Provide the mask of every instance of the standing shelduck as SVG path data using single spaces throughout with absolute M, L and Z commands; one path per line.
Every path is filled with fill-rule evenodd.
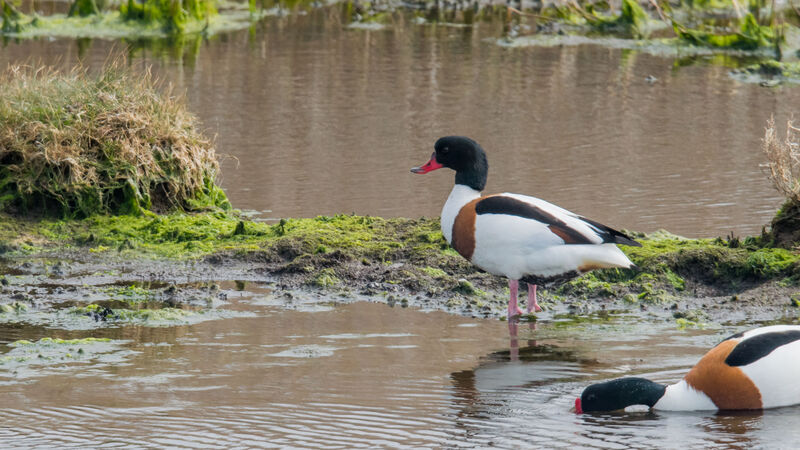
M 702 410 L 757 410 L 792 405 L 800 402 L 800 325 L 777 325 L 758 328 L 734 335 L 724 340 L 708 352 L 687 374 L 680 382 L 667 386 L 642 378 L 623 378 L 589 386 L 575 402 L 576 413 L 620 410 L 632 405 L 642 405 L 656 409 L 677 411 Z
M 509 193 L 486 196 L 481 195 L 487 181 L 488 165 L 485 153 L 479 144 L 467 137 L 450 136 L 441 138 L 434 144 L 435 151 L 428 162 L 422 166 L 411 169 L 412 173 L 423 174 L 444 167 L 456 170 L 455 184 L 441 212 L 441 226 L 444 237 L 461 255 L 486 272 L 509 278 L 510 299 L 508 310 L 508 318 L 523 314 L 517 303 L 519 280 L 528 283 L 528 298 L 527 311 L 542 311 L 536 300 L 536 287 L 540 284 L 565 281 L 588 271 L 601 268 L 631 268 L 636 267 L 615 244 L 638 246 L 642 245 L 618 231 L 537 198 Z

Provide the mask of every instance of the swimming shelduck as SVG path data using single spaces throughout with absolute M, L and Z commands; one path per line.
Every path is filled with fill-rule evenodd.
M 792 405 L 800 402 L 800 325 L 777 325 L 758 328 L 734 335 L 724 340 L 708 352 L 687 374 L 680 382 L 667 386 L 642 378 L 623 378 L 589 386 L 575 402 L 576 412 L 609 411 L 620 410 L 630 406 L 639 405 L 662 410 L 757 410 Z
M 479 144 L 467 137 L 450 136 L 441 138 L 434 144 L 435 151 L 428 162 L 422 166 L 411 169 L 412 173 L 423 174 L 445 167 L 456 170 L 455 184 L 441 212 L 441 226 L 444 237 L 461 255 L 486 272 L 509 278 L 510 299 L 508 310 L 508 318 L 523 314 L 517 303 L 519 280 L 528 283 L 528 298 L 527 311 L 541 311 L 536 298 L 536 285 L 565 281 L 588 271 L 601 268 L 631 268 L 636 267 L 615 244 L 642 246 L 637 242 L 611 228 L 534 197 L 508 193 L 485 196 L 481 194 L 487 181 L 488 165 L 485 153 Z

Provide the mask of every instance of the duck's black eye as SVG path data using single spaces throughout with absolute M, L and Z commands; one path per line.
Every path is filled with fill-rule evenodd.
M 442 154 L 445 154 L 449 152 L 449 148 L 450 147 L 446 146 L 442 148 L 441 151 Z

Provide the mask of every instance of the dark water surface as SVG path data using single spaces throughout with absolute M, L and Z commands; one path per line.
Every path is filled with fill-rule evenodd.
M 223 166 L 222 183 L 236 207 L 261 211 L 264 218 L 344 213 L 413 217 L 438 214 L 452 184 L 452 173 L 439 172 L 414 177 L 407 169 L 426 161 L 438 136 L 461 133 L 475 138 L 487 149 L 491 168 L 487 192 L 508 191 L 535 195 L 616 227 L 646 231 L 662 228 L 688 236 L 746 235 L 759 232 L 780 205 L 780 198 L 758 166 L 764 161 L 758 145 L 767 119 L 774 114 L 781 121 L 796 110 L 800 89 L 787 85 L 772 89 L 731 79 L 726 68 L 711 61 L 738 62 L 734 57 L 668 58 L 592 45 L 554 47 L 502 48 L 495 42 L 500 33 L 500 24 L 481 24 L 473 28 L 418 25 L 399 19 L 392 29 L 370 31 L 347 29 L 336 9 L 267 20 L 252 30 L 215 37 L 209 41 L 185 42 L 182 47 L 134 44 L 130 63 L 140 68 L 152 64 L 156 73 L 186 91 L 190 108 L 217 137 L 218 152 L 233 156 Z M 42 40 L 7 44 L 0 53 L 0 63 L 59 59 L 66 66 L 82 60 L 96 66 L 109 59 L 108 53 L 126 53 L 126 43 L 103 41 Z M 654 84 L 644 81 L 649 74 L 658 78 Z

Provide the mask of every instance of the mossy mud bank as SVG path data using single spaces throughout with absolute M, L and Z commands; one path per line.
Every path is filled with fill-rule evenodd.
M 158 319 L 168 323 L 198 312 L 205 313 L 214 302 L 224 302 L 229 292 L 219 287 L 221 282 L 234 280 L 259 286 L 272 304 L 295 308 L 300 304 L 369 300 L 400 307 L 411 306 L 480 317 L 503 317 L 508 295 L 505 279 L 480 272 L 453 251 L 442 238 L 437 219 L 385 219 L 376 217 L 346 216 L 288 219 L 270 224 L 248 220 L 234 213 L 221 211 L 195 214 L 120 216 L 94 216 L 81 220 L 25 220 L 6 215 L 0 216 L 1 285 L 0 297 L 6 317 L 34 310 L 63 309 L 98 323 Z M 539 318 L 623 310 L 639 315 L 674 321 L 681 327 L 746 320 L 767 320 L 800 316 L 800 256 L 796 250 L 769 247 L 766 237 L 739 239 L 686 239 L 664 232 L 647 235 L 637 234 L 642 248 L 623 248 L 641 270 L 608 270 L 592 272 L 561 286 L 544 288 L 540 294 L 545 311 Z

